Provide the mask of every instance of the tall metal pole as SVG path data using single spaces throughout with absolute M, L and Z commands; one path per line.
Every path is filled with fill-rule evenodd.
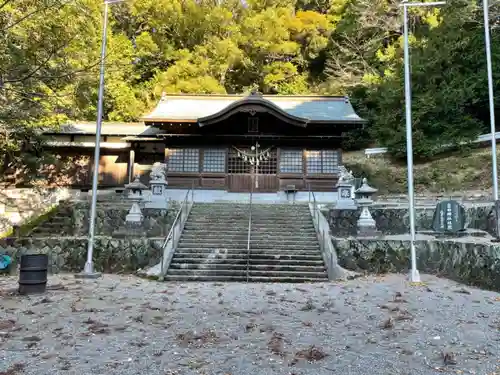
M 410 243 L 411 251 L 411 264 L 410 281 L 415 282 L 420 282 L 420 276 L 417 268 L 415 242 L 415 218 L 414 195 L 413 172 L 413 157 L 412 134 L 411 105 L 410 67 L 409 56 L 408 14 L 407 4 L 403 3 L 404 15 L 404 66 L 405 88 L 406 124 L 407 159 L 408 185 L 409 212 L 410 224 L 410 231 L 411 239 Z
M 101 274 L 94 272 L 93 259 L 93 254 L 95 234 L 96 204 L 97 206 L 97 193 L 99 169 L 100 151 L 100 144 L 102 121 L 104 85 L 105 65 L 107 27 L 108 9 L 109 6 L 107 1 L 105 1 L 103 24 L 100 68 L 100 74 L 98 98 L 98 108 L 96 128 L 96 136 L 95 145 L 93 178 L 92 191 L 92 197 L 90 215 L 87 255 L 87 260 L 83 272 L 83 276 L 88 277 L 97 277 Z
M 496 144 L 496 130 L 495 121 L 494 102 L 493 81 L 492 72 L 491 49 L 489 17 L 489 7 L 488 0 L 483 0 L 484 29 L 485 39 L 485 44 L 487 64 L 488 86 L 489 100 L 490 122 L 491 140 L 492 162 L 493 193 L 493 195 L 495 202 L 499 200 L 498 193 L 497 161 Z
M 403 7 L 404 27 L 404 74 L 405 84 L 406 134 L 407 150 L 408 192 L 409 207 L 410 233 L 411 238 L 410 242 L 411 264 L 411 269 L 409 277 L 411 282 L 420 282 L 420 276 L 417 267 L 417 261 L 415 245 L 416 236 L 415 223 L 414 187 L 413 174 L 413 156 L 412 133 L 411 104 L 411 92 L 410 69 L 409 46 L 408 15 L 408 6 L 433 6 L 446 4 L 446 1 L 408 3 L 407 0 L 403 0 L 401 6 Z

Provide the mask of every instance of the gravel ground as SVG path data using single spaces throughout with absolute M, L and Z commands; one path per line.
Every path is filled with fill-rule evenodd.
M 357 374 L 376 375 L 407 374 L 411 375 L 452 373 L 485 375 L 500 374 L 500 294 L 466 287 L 444 279 L 423 275 L 424 285 L 410 286 L 402 275 L 362 278 L 341 283 L 309 284 L 230 284 L 213 283 L 169 284 L 145 280 L 130 276 L 105 275 L 102 279 L 79 281 L 68 274 L 49 277 L 50 290 L 44 295 L 21 297 L 14 294 L 17 280 L 11 277 L 0 278 L 0 375 L 33 374 L 114 374 L 127 375 L 132 374 L 289 375 Z

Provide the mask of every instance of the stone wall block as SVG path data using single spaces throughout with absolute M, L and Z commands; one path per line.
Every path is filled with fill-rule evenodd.
M 418 240 L 415 244 L 417 252 L 418 267 L 421 272 L 434 274 L 481 287 L 500 291 L 500 244 L 466 242 L 462 240 L 430 240 L 426 241 Z M 408 272 L 410 265 L 410 242 L 401 240 L 338 238 L 332 239 L 337 252 L 340 266 L 350 270 L 371 273 Z
M 386 208 L 374 206 L 369 209 L 376 223 L 378 229 L 382 234 L 389 235 L 396 235 L 409 233 L 409 216 L 408 209 L 404 207 L 398 208 Z M 332 235 L 339 237 L 356 236 L 356 222 L 360 214 L 360 210 L 333 210 L 323 210 L 323 214 L 327 217 L 331 227 Z M 491 235 L 496 236 L 496 228 L 495 224 L 496 218 L 492 211 L 493 206 L 476 206 L 466 208 L 466 215 L 468 228 L 481 230 L 487 232 Z M 431 230 L 434 212 L 434 208 L 416 208 L 416 231 Z

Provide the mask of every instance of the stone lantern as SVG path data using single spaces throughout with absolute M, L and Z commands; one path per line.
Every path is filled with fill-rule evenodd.
M 372 196 L 379 190 L 373 188 L 367 184 L 367 179 L 363 178 L 361 187 L 355 191 L 357 205 L 361 208 L 361 213 L 357 223 L 358 230 L 358 234 L 368 236 L 377 234 L 376 224 L 369 210 L 369 206 L 373 204 Z
M 140 176 L 136 176 L 134 180 L 130 183 L 124 186 L 128 193 L 128 198 L 134 201 L 129 212 L 126 217 L 125 221 L 128 228 L 130 225 L 135 226 L 140 226 L 144 218 L 139 205 L 140 201 L 144 200 L 144 196 L 143 192 L 149 189 L 147 186 L 140 182 L 139 177 Z
M 128 192 L 128 196 L 126 196 L 130 199 L 139 200 L 143 200 L 144 197 L 143 192 L 148 189 L 148 187 L 139 181 L 139 176 L 136 176 L 134 180 L 130 183 L 125 185 L 125 188 Z

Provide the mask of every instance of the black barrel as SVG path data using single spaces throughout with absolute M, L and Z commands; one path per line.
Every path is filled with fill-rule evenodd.
M 28 254 L 21 256 L 19 282 L 19 293 L 24 295 L 29 294 L 44 293 L 46 290 L 48 262 L 48 254 Z

